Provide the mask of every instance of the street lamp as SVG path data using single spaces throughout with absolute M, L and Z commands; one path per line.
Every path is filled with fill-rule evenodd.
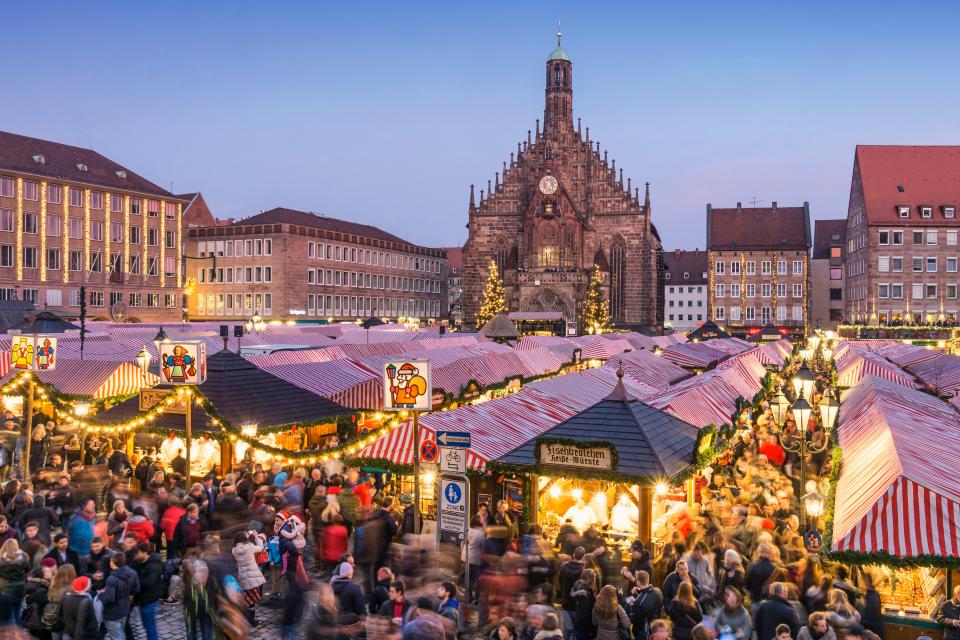
M 789 402 L 783 392 L 782 388 L 778 390 L 776 395 L 770 403 L 771 410 L 776 424 L 778 425 L 782 424 L 789 406 Z
M 158 358 L 162 359 L 161 345 L 168 343 L 170 340 L 161 325 L 156 335 L 155 335 L 153 339 L 153 343 L 155 347 L 158 354 Z
M 795 420 L 797 428 L 801 433 L 801 437 L 804 437 L 807 429 L 812 412 L 812 408 L 808 401 L 802 395 L 795 401 L 791 407 L 791 411 Z
M 818 442 L 813 438 L 809 428 L 810 420 L 814 410 L 801 391 L 800 395 L 790 408 L 796 424 L 796 432 L 788 432 L 781 425 L 777 434 L 780 443 L 784 450 L 799 455 L 800 487 L 806 487 L 805 460 L 808 453 L 821 453 L 829 446 L 829 438 L 823 438 Z M 807 505 L 807 495 L 801 499 L 802 521 L 806 522 L 806 516 L 818 517 L 822 513 L 823 503 Z M 831 393 L 825 401 L 828 408 L 825 413 L 821 402 L 821 415 L 828 420 L 836 417 L 834 406 L 829 400 L 837 401 Z M 824 421 L 823 428 L 827 430 L 831 427 Z M 838 403 L 835 410 L 839 409 Z
M 824 362 L 831 362 L 833 355 L 833 350 L 829 347 L 824 347 L 821 352 L 823 357 Z
M 816 382 L 816 378 L 805 362 L 797 372 L 791 381 L 795 391 L 798 396 L 812 397 L 812 393 Z
M 810 347 L 815 352 L 821 340 L 820 335 L 813 335 L 808 338 L 808 343 Z
M 137 365 L 141 371 L 142 375 L 142 381 L 145 382 L 146 378 L 152 358 L 144 345 L 138 354 L 135 359 Z M 160 354 L 159 347 L 158 348 L 158 355 Z M 155 343 L 159 345 L 159 342 Z
M 822 423 L 826 431 L 830 431 L 835 423 L 839 411 L 840 405 L 833 392 L 832 389 L 827 389 L 820 401 L 819 406 Z
M 802 495 L 801 500 L 803 503 L 806 515 L 815 522 L 823 515 L 826 497 L 815 491 Z

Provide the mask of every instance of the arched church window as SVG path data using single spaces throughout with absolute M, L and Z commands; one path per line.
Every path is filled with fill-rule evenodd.
M 554 66 L 554 80 L 553 85 L 557 88 L 563 87 L 564 83 L 564 71 L 562 66 L 558 64 Z
M 624 320 L 625 314 L 625 289 L 626 267 L 626 257 L 625 247 L 622 239 L 618 238 L 615 242 L 610 253 L 610 269 L 611 283 L 610 287 L 611 295 L 610 299 L 611 313 L 614 320 L 619 321 Z

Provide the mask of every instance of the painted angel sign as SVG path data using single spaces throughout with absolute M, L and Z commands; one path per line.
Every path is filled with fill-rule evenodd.
M 11 344 L 11 369 L 26 371 L 42 371 L 55 369 L 57 358 L 57 337 L 45 335 L 19 335 L 13 337 Z

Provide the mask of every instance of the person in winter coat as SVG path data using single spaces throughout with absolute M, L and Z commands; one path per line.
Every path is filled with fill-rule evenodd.
M 861 610 L 861 624 L 868 630 L 876 634 L 882 639 L 885 637 L 885 628 L 883 620 L 881 598 L 874 585 L 874 580 L 873 575 L 869 572 L 864 572 L 864 587 L 863 602 Z
M 348 624 L 343 618 L 339 612 L 335 595 L 330 585 L 322 582 L 318 589 L 318 599 L 317 606 L 313 608 L 314 614 L 307 626 L 306 635 L 307 640 L 349 640 L 363 633 L 363 622 L 357 621 Z
M 27 522 L 37 522 L 39 526 L 39 536 L 48 546 L 51 541 L 51 531 L 53 527 L 58 524 L 59 520 L 54 510 L 46 506 L 44 495 L 38 494 L 34 496 L 32 506 L 24 511 L 18 520 L 17 527 L 23 529 Z
M 248 620 L 251 625 L 255 625 L 255 607 L 262 598 L 263 586 L 266 581 L 256 559 L 257 554 L 262 553 L 266 546 L 266 537 L 260 533 L 250 531 L 246 532 L 238 532 L 235 537 L 235 541 L 232 554 L 237 564 L 237 579 L 243 592 L 248 609 Z
M 7 624 L 20 625 L 20 609 L 26 586 L 26 577 L 29 567 L 29 560 L 26 554 L 21 550 L 18 542 L 14 539 L 9 539 L 0 546 L 0 626 Z
M 334 514 L 332 523 L 324 528 L 322 531 L 321 539 L 322 553 L 321 557 L 325 567 L 330 570 L 336 567 L 340 560 L 340 557 L 347 551 L 348 545 L 348 532 L 343 522 L 343 517 L 339 514 Z
M 340 506 L 340 512 L 349 531 L 352 531 L 355 526 L 359 523 L 361 504 L 359 498 L 355 495 L 353 487 L 347 483 L 337 497 L 337 500 Z
M 96 502 L 91 498 L 87 498 L 81 502 L 71 518 L 68 531 L 69 547 L 81 557 L 90 555 L 90 544 L 93 537 L 96 514 Z
M 533 636 L 533 640 L 563 640 L 563 634 L 560 626 L 560 622 L 557 615 L 550 613 L 545 616 L 542 623 L 539 631 Z
M 369 605 L 368 609 L 371 614 L 377 614 L 383 604 L 389 600 L 389 589 L 394 580 L 394 576 L 391 570 L 387 567 L 381 567 L 377 573 L 375 585 L 369 596 Z
M 353 582 L 354 566 L 347 562 L 343 562 L 339 566 L 335 575 L 330 582 L 338 603 L 338 609 L 341 619 L 349 623 L 366 615 L 366 607 L 363 592 L 359 585 Z
M 952 598 L 944 602 L 937 612 L 935 617 L 937 624 L 943 627 L 944 631 L 944 640 L 960 640 L 960 584 L 954 587 Z
M 681 583 L 686 582 L 690 582 L 695 598 L 699 599 L 702 594 L 697 577 L 691 574 L 686 561 L 680 559 L 675 566 L 675 570 L 666 576 L 662 585 L 662 591 L 664 599 L 664 608 L 668 610 L 672 601 L 677 594 Z
M 8 539 L 17 539 L 18 535 L 18 531 L 14 527 L 10 526 L 6 516 L 0 515 L 0 546 Z
M 693 628 L 703 620 L 703 613 L 699 603 L 694 595 L 693 586 L 689 580 L 680 583 L 675 596 L 666 609 L 673 625 L 673 632 L 672 639 L 677 640 L 690 640 Z
M 784 623 L 791 628 L 791 634 L 795 637 L 799 630 L 800 626 L 796 611 L 787 599 L 789 594 L 787 586 L 782 583 L 776 582 L 770 585 L 770 597 L 761 603 L 757 609 L 754 618 L 754 625 L 757 635 L 757 640 L 774 640 L 777 626 Z
M 624 609 L 618 602 L 616 588 L 612 585 L 605 585 L 600 590 L 597 596 L 595 605 L 592 612 L 592 621 L 597 630 L 595 640 L 619 640 L 621 628 L 629 633 L 630 627 L 630 621 Z
M 593 620 L 593 611 L 596 600 L 596 575 L 593 569 L 585 569 L 570 591 L 574 603 L 573 622 L 573 628 L 577 640 L 594 640 L 596 630 Z
M 748 611 L 742 601 L 742 592 L 734 586 L 728 585 L 722 593 L 723 603 L 716 611 L 714 615 L 718 635 L 723 634 L 730 634 L 737 640 L 750 640 L 752 629 L 752 622 Z
M 68 564 L 72 565 L 76 569 L 78 573 L 82 570 L 83 566 L 78 554 L 69 548 L 69 541 L 66 534 L 60 533 L 55 536 L 54 541 L 54 545 L 44 557 L 53 559 L 58 567 Z
M 43 563 L 34 569 L 27 575 L 24 595 L 26 607 L 22 614 L 23 623 L 32 634 L 42 640 L 49 640 L 50 634 L 42 625 L 42 615 L 48 602 L 48 591 L 52 580 L 57 570 L 55 561 L 44 559 Z
M 732 587 L 744 593 L 746 584 L 745 579 L 745 572 L 743 568 L 740 554 L 735 549 L 726 549 L 724 552 L 722 566 L 718 573 L 718 588 L 717 593 L 722 595 L 727 587 Z
M 119 545 L 119 541 L 122 536 L 127 523 L 132 514 L 127 510 L 126 505 L 123 500 L 117 500 L 113 503 L 113 507 L 107 519 L 107 534 L 112 538 L 112 545 L 115 549 Z
M 416 507 L 414 504 L 413 494 L 405 493 L 400 497 L 400 502 L 403 507 L 401 530 L 402 535 L 413 534 L 418 534 L 421 532 L 415 530 L 415 518 L 414 516 Z M 421 519 L 421 529 L 422 527 L 422 517 Z
M 90 549 L 90 555 L 81 560 L 82 566 L 81 570 L 77 575 L 85 575 L 91 579 L 91 590 L 94 592 L 104 589 L 106 577 L 110 571 L 109 563 L 112 556 L 112 551 L 108 550 L 100 537 L 94 537 L 91 542 Z
M 559 596 L 564 610 L 572 613 L 576 608 L 576 604 L 572 595 L 573 587 L 581 577 L 585 569 L 585 549 L 582 547 L 576 547 L 573 552 L 572 558 L 561 565 L 558 572 L 559 586 Z
M 175 528 L 172 542 L 169 546 L 168 554 L 175 558 L 181 557 L 191 550 L 198 549 L 202 539 L 200 516 L 200 507 L 195 503 L 191 503 L 187 508 L 186 514 L 180 518 Z
M 153 538 L 154 532 L 154 525 L 147 516 L 143 507 L 138 506 L 133 509 L 133 514 L 129 519 L 126 526 L 126 536 L 134 535 L 138 543 L 143 542 L 148 542 Z
M 115 552 L 111 558 L 111 571 L 106 580 L 105 587 L 99 598 L 103 606 L 103 623 L 106 628 L 108 640 L 125 640 L 124 622 L 131 612 L 131 597 L 139 591 L 139 579 L 136 572 L 127 565 L 125 553 Z
M 810 614 L 808 618 L 808 624 L 801 629 L 797 636 L 797 640 L 837 640 L 836 634 L 832 627 L 828 623 L 826 614 L 818 611 Z
M 460 613 L 460 602 L 456 599 L 457 591 L 457 587 L 451 582 L 443 582 L 438 589 L 438 600 L 437 613 L 447 619 L 452 621 L 454 630 L 459 627 Z
M 136 573 L 139 584 L 139 589 L 134 596 L 132 604 L 138 608 L 143 628 L 148 640 L 158 640 L 158 632 L 156 618 L 156 614 L 160 599 L 163 595 L 163 561 L 159 553 L 152 552 L 151 544 L 146 541 L 140 541 L 137 546 L 133 561 L 130 566 Z
M 836 630 L 844 631 L 852 625 L 860 623 L 860 614 L 855 607 L 849 603 L 847 593 L 841 589 L 835 588 L 830 591 L 829 600 L 826 613 L 829 624 Z
M 181 500 L 175 496 L 170 495 L 168 499 L 168 505 L 161 516 L 160 523 L 160 529 L 166 540 L 168 547 L 172 544 L 176 527 L 181 518 L 186 514 L 186 510 L 183 506 Z
M 68 636 L 73 640 L 100 640 L 99 626 L 94 609 L 93 599 L 90 593 L 91 587 L 91 580 L 85 576 L 80 576 L 73 581 L 72 589 L 65 594 L 61 610 L 64 622 L 63 635 Z
M 660 617 L 663 605 L 663 597 L 661 591 L 650 584 L 650 577 L 647 571 L 641 569 L 634 574 L 637 586 L 633 593 L 634 599 L 630 611 L 633 636 L 635 640 L 647 640 L 651 623 Z
M 214 608 L 213 597 L 207 584 L 209 579 L 209 568 L 203 560 L 188 558 L 181 565 L 184 585 L 183 600 L 183 615 L 187 631 L 186 636 L 187 640 L 196 640 L 198 633 L 202 640 L 211 640 L 213 633 Z
M 745 576 L 746 586 L 749 592 L 752 605 L 759 604 L 764 597 L 763 588 L 765 584 L 767 584 L 777 567 L 772 563 L 773 549 L 768 543 L 762 543 L 758 545 L 758 559 L 749 568 Z M 768 639 L 760 638 L 757 640 L 770 640 Z

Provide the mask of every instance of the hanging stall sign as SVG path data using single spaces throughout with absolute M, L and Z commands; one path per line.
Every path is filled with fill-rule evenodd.
M 206 379 L 206 362 L 205 343 L 201 341 L 171 341 L 160 345 L 161 383 L 166 384 L 174 384 L 199 385 L 204 383 Z
M 173 401 L 164 409 L 168 413 L 185 415 L 190 402 L 189 396 L 184 395 L 178 396 L 171 391 L 166 389 L 152 389 L 141 389 L 139 393 L 139 410 L 142 412 L 147 412 L 162 403 L 166 401 L 168 397 L 173 396 Z
M 391 411 L 429 411 L 432 407 L 432 388 L 430 382 L 430 365 L 429 360 L 399 360 L 386 362 L 384 366 L 383 382 L 384 400 L 384 410 Z
M 12 337 L 10 367 L 15 370 L 26 371 L 42 371 L 55 369 L 58 357 L 57 346 L 57 337 L 49 335 L 18 335 Z
M 539 465 L 585 469 L 605 470 L 609 471 L 615 468 L 612 446 L 600 444 L 592 445 L 580 443 L 554 442 L 541 442 L 537 445 L 537 457 Z
M 822 536 L 817 530 L 809 530 L 804 535 L 804 545 L 809 554 L 815 555 L 820 553 L 822 546 Z

